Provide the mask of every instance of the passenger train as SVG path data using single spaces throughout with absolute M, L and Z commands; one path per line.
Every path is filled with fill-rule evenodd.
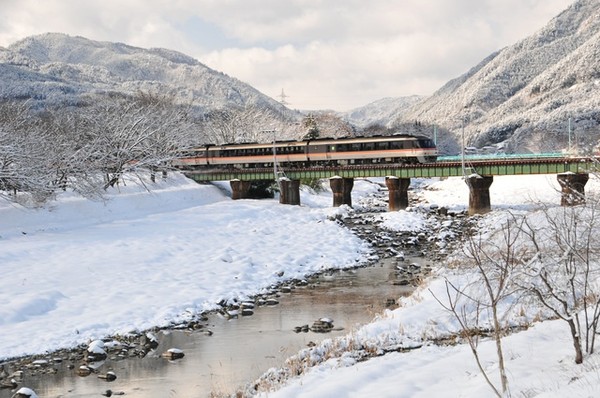
M 324 138 L 302 141 L 280 141 L 270 144 L 259 144 L 255 143 L 218 145 L 208 145 L 188 151 L 181 157 L 173 161 L 174 166 L 182 168 L 254 168 L 273 167 L 274 160 L 280 167 L 299 168 L 317 166 L 369 165 L 391 163 L 424 163 L 435 162 L 437 155 L 437 150 L 433 141 L 427 137 L 398 134 L 390 136 L 359 137 L 334 139 Z

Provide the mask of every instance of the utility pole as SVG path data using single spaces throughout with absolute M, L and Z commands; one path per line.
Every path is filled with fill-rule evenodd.
M 571 135 L 571 122 L 572 118 L 570 117 L 569 116 L 568 123 L 568 153 L 571 154 L 571 148 L 572 144 Z
M 462 120 L 462 144 L 461 159 L 463 175 L 463 178 L 466 178 L 465 156 L 465 115 L 463 115 Z

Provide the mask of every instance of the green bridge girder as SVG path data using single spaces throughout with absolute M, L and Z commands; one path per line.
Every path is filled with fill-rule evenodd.
M 466 163 L 464 172 L 462 162 L 443 162 L 423 164 L 396 164 L 301 168 L 278 168 L 278 172 L 282 172 L 291 180 L 310 179 L 322 179 L 337 176 L 347 178 L 385 177 L 390 176 L 401 178 L 415 178 L 454 177 L 475 174 L 483 176 L 518 175 L 533 174 L 587 173 L 596 171 L 599 167 L 598 158 L 582 157 L 562 157 L 558 158 L 502 159 L 473 160 Z M 274 180 L 274 170 L 269 167 L 259 169 L 214 169 L 210 170 L 202 169 L 182 169 L 185 175 L 199 182 L 238 180 L 246 181 L 269 180 Z

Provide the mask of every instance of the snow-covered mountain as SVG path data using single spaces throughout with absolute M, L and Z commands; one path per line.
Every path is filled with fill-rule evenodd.
M 465 135 L 469 145 L 482 146 L 506 141 L 508 151 L 547 151 L 567 148 L 569 136 L 569 119 L 571 118 L 572 143 L 582 146 L 596 144 L 600 135 L 600 3 L 596 0 L 580 0 L 575 2 L 566 10 L 550 21 L 548 25 L 530 37 L 490 55 L 462 76 L 450 81 L 431 96 L 412 107 L 398 117 L 397 123 L 419 120 L 425 123 L 435 124 L 458 134 L 465 123 Z
M 377 124 L 384 126 L 418 124 L 428 131 L 433 131 L 433 125 L 453 136 L 447 140 L 459 141 L 463 125 L 467 145 L 480 147 L 501 142 L 508 152 L 553 151 L 567 148 L 569 142 L 587 148 L 597 145 L 600 132 L 600 0 L 578 0 L 537 33 L 490 55 L 463 75 L 448 82 L 430 97 L 422 98 L 417 96 L 383 99 L 346 113 L 342 117 L 359 128 Z M 156 92 L 173 95 L 178 100 L 205 110 L 231 105 L 255 105 L 289 113 L 280 103 L 264 95 L 245 83 L 209 68 L 189 56 L 165 49 L 142 49 L 119 43 L 100 42 L 59 34 L 45 34 L 27 38 L 0 50 L 0 98 L 27 99 L 42 102 L 76 103 L 87 93 L 117 93 Z
M 390 127 L 391 122 L 396 118 L 399 113 L 406 112 L 409 108 L 425 98 L 424 96 L 413 95 L 413 96 L 402 97 L 384 98 L 341 114 L 343 119 L 358 127 L 364 128 L 370 125 L 374 125 L 378 124 L 383 126 Z
M 56 33 L 48 33 L 43 35 L 28 37 L 5 48 L 0 48 L 0 98 L 33 99 L 39 101 L 77 103 L 81 95 L 88 93 L 120 93 L 129 94 L 141 91 L 174 95 L 177 100 L 205 109 L 217 108 L 229 105 L 254 105 L 282 110 L 282 105 L 245 83 L 209 68 L 198 61 L 181 53 L 165 49 L 144 49 L 130 46 L 120 43 L 102 42 Z

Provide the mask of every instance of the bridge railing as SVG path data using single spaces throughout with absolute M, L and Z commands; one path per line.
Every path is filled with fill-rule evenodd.
M 467 154 L 464 156 L 465 160 L 481 160 L 522 159 L 549 158 L 564 158 L 567 156 L 563 153 L 557 152 L 551 153 L 544 153 L 514 154 Z M 462 160 L 462 155 L 448 155 L 446 156 L 438 156 L 438 162 L 453 162 Z

